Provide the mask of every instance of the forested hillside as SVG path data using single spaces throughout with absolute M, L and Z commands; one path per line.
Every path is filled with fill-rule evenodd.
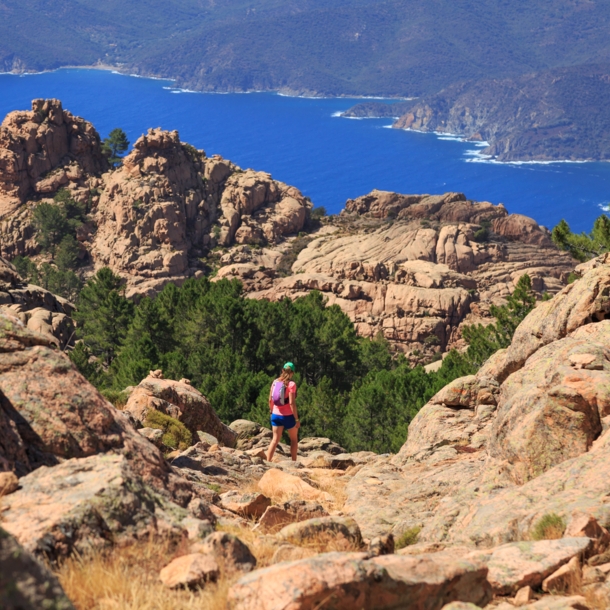
M 372 3 L 361 0 L 343 0 L 336 2 L 275 0 L 239 1 L 185 0 L 169 3 L 151 0 L 124 3 L 113 0 L 100 4 L 89 0 L 61 0 L 51 4 L 42 0 L 4 0 L 0 5 L 0 70 L 44 70 L 66 65 L 111 64 L 145 74 L 177 78 L 180 85 L 203 90 L 283 89 L 297 92 L 358 95 L 419 95 L 433 93 L 458 80 L 512 76 L 555 67 L 609 60 L 610 46 L 607 35 L 610 18 L 610 5 L 600 1 L 559 0 L 551 6 L 542 0 L 526 1 L 469 0 L 428 2 L 397 0 Z

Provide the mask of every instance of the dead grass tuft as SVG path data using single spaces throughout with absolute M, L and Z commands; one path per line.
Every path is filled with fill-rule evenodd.
M 78 610 L 174 610 L 178 608 L 182 610 L 225 610 L 228 590 L 234 580 L 223 576 L 218 583 L 206 585 L 205 589 L 197 591 L 169 590 L 162 585 L 159 579 L 159 571 L 173 559 L 188 552 L 185 546 L 177 548 L 168 541 L 153 540 L 124 547 L 115 547 L 110 551 L 93 553 L 87 556 L 73 557 L 65 561 L 57 571 L 57 575 L 66 593 Z
M 355 542 L 336 532 L 322 532 L 314 536 L 309 537 L 305 540 L 293 539 L 288 540 L 289 543 L 311 551 L 316 554 L 318 553 L 339 552 L 357 552 L 363 549 Z
M 252 553 L 257 558 L 257 569 L 269 566 L 272 558 L 279 545 L 272 537 L 262 535 L 247 528 L 236 525 L 225 524 L 217 525 L 217 530 L 229 533 L 237 537 L 249 547 Z
M 554 513 L 548 513 L 543 516 L 534 526 L 529 535 L 530 539 L 537 541 L 544 540 L 562 539 L 566 526 L 565 520 L 560 516 Z

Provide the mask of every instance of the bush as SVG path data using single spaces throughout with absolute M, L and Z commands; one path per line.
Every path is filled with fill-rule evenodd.
M 127 392 L 123 391 L 119 391 L 111 389 L 105 389 L 100 392 L 110 403 L 118 409 L 121 410 L 124 408 L 127 403 L 129 396 Z
M 418 540 L 419 535 L 421 531 L 421 527 L 417 526 L 408 529 L 401 534 L 397 539 L 395 543 L 395 549 L 398 550 L 402 548 L 416 544 Z
M 323 206 L 317 206 L 312 209 L 311 214 L 311 218 L 315 220 L 319 220 L 327 215 L 327 211 L 325 207 Z
M 190 431 L 179 421 L 156 410 L 150 410 L 147 415 L 145 423 L 146 427 L 163 430 L 164 434 L 162 440 L 163 444 L 173 449 L 186 450 L 192 443 L 192 436 Z
M 531 540 L 550 540 L 562 538 L 566 525 L 565 520 L 560 516 L 555 513 L 548 513 L 543 516 L 535 525 L 530 534 Z

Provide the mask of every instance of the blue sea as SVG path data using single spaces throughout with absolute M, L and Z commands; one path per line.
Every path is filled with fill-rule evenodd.
M 124 129 L 132 142 L 150 127 L 178 130 L 182 139 L 210 154 L 220 154 L 243 167 L 267 171 L 275 178 L 296 186 L 318 206 L 325 206 L 329 213 L 339 212 L 347 200 L 377 189 L 409 193 L 463 192 L 471 199 L 504 204 L 510 212 L 526 214 L 550 228 L 564 217 L 575 231 L 589 230 L 610 200 L 610 163 L 497 164 L 481 158 L 480 147 L 448 137 L 389 129 L 390 119 L 350 120 L 336 116 L 360 100 L 343 98 L 326 99 L 296 98 L 269 93 L 233 94 L 204 94 L 178 90 L 168 81 L 133 77 L 100 70 L 64 69 L 55 72 L 31 75 L 0 75 L 0 117 L 15 109 L 29 109 L 32 98 L 53 97 L 63 100 L 64 108 L 91 121 L 104 138 L 115 126 Z

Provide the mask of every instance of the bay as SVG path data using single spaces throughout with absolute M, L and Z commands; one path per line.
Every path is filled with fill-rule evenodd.
M 449 191 L 462 191 L 471 199 L 505 204 L 510 212 L 524 214 L 551 228 L 564 217 L 575 231 L 590 230 L 593 222 L 610 200 L 610 163 L 501 164 L 488 162 L 479 156 L 480 146 L 441 136 L 389 129 L 389 119 L 347 120 L 336 115 L 360 101 L 346 98 L 290 98 L 271 93 L 232 94 L 202 94 L 176 90 L 170 81 L 133 77 L 102 70 L 63 69 L 54 72 L 31 75 L 0 75 L 0 117 L 13 110 L 30 108 L 32 98 L 60 98 L 66 109 L 92 122 L 104 138 L 115 126 L 124 129 L 132 143 L 150 127 L 178 130 L 182 139 L 210 154 L 220 154 L 241 166 L 269 172 L 277 179 L 296 186 L 317 205 L 325 206 L 329 213 L 339 213 L 347 199 L 365 194 L 376 188 L 404 193 L 441 193 Z

